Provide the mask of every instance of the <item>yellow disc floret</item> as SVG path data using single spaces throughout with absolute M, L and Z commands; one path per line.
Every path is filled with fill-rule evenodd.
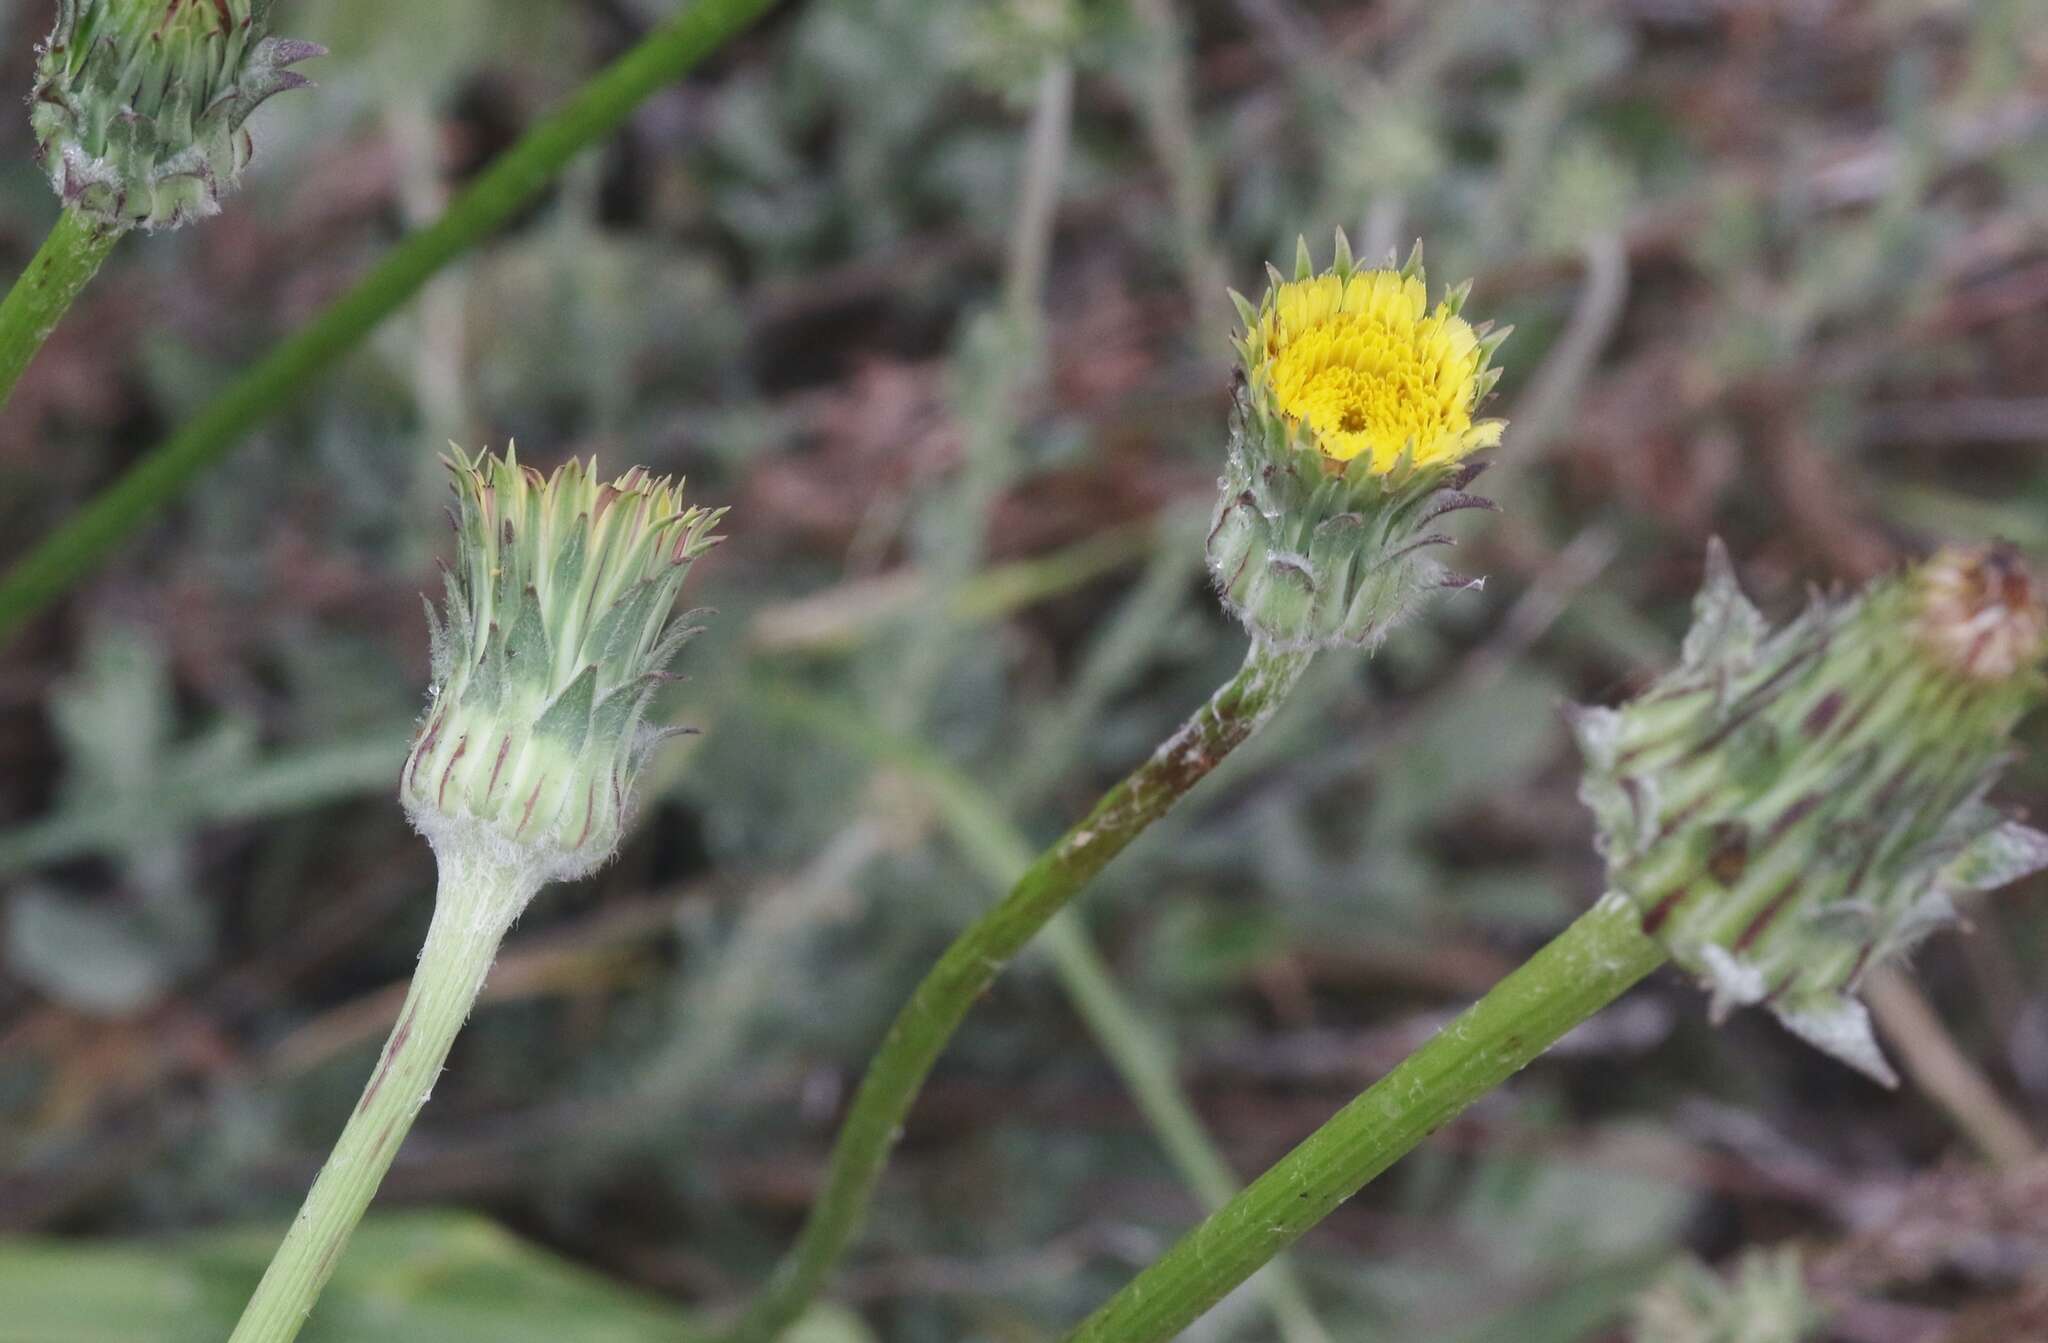
M 1346 274 L 1328 273 L 1277 285 L 1262 307 L 1254 340 L 1248 341 L 1252 378 L 1261 383 L 1269 406 L 1300 428 L 1324 457 L 1337 464 L 1364 457 L 1371 471 L 1380 475 L 1396 469 L 1406 452 L 1411 466 L 1443 465 L 1501 441 L 1502 421 L 1474 419 L 1474 410 L 1492 381 L 1487 366 L 1492 344 L 1458 314 L 1458 298 L 1448 297 L 1431 310 L 1422 277 L 1410 270 L 1360 270 Z
M 1315 271 L 1305 240 L 1298 244 L 1291 281 L 1269 267 L 1271 283 L 1258 305 L 1232 291 L 1241 322 L 1236 341 L 1242 375 L 1234 388 L 1229 451 L 1204 552 L 1219 595 L 1255 636 L 1276 648 L 1372 647 L 1444 587 L 1464 585 L 1428 552 L 1452 539 L 1433 525 L 1448 512 L 1492 506 L 1466 490 L 1486 463 L 1463 458 L 1500 442 L 1504 423 L 1474 416 L 1501 374 L 1490 362 L 1509 332 L 1460 316 L 1470 286 L 1453 286 L 1432 309 L 1419 244 L 1404 266 L 1359 267 L 1341 230 L 1328 269 Z

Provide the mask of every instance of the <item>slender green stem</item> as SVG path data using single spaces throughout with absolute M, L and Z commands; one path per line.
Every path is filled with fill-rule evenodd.
M 1022 947 L 1110 861 L 1264 723 L 1296 683 L 1312 655 L 1276 651 L 1255 642 L 1239 672 L 1138 768 L 1104 796 L 1093 811 L 1032 863 L 1005 898 L 954 939 L 900 1011 L 869 1067 L 834 1147 L 821 1193 L 792 1251 L 728 1336 L 732 1343 L 769 1343 L 794 1321 L 814 1298 L 857 1229 L 912 1103 L 935 1061 L 972 1005 Z
M 64 209 L 29 265 L 0 303 L 0 405 L 4 405 L 21 375 L 119 239 L 121 231 L 100 229 L 74 210 Z
M 1611 1002 L 1665 960 L 1665 951 L 1641 931 L 1639 913 L 1625 898 L 1610 894 L 1480 1000 L 1174 1246 L 1068 1335 L 1065 1343 L 1158 1343 L 1174 1337 L 1263 1265 L 1455 1115 L 1538 1056 L 1567 1031 Z
M 439 220 L 405 240 L 359 283 L 252 368 L 0 578 L 0 638 L 54 598 L 238 441 L 244 433 L 301 391 L 411 297 L 441 268 L 495 231 L 531 200 L 576 153 L 613 131 L 652 93 L 678 78 L 768 7 L 771 0 L 698 0 L 606 68 L 502 155 L 451 203 Z
M 530 867 L 505 865 L 444 845 L 435 910 L 410 989 L 378 1063 L 358 1103 L 233 1332 L 230 1343 L 287 1343 L 296 1337 L 440 1073 L 454 1039 L 471 1010 L 504 935 L 540 883 Z
M 1172 1049 L 1122 992 L 1075 910 L 1066 908 L 1048 922 L 1039 940 L 1069 1001 L 1113 1066 L 1178 1173 L 1206 1210 L 1221 1206 L 1238 1191 L 1239 1181 L 1210 1137 L 1178 1081 Z M 962 854 L 998 889 L 1015 883 L 1028 868 L 1033 854 L 1024 836 L 1006 819 L 986 789 L 916 743 L 884 731 L 825 702 L 785 690 L 760 691 L 755 701 L 896 767 L 920 781 Z M 1329 1336 L 1316 1316 L 1306 1290 L 1283 1258 L 1268 1265 L 1258 1284 L 1284 1343 L 1327 1343 Z
M 1140 1015 L 1118 986 L 1075 910 L 1065 910 L 1051 921 L 1042 938 L 1062 985 L 1100 1047 L 1104 1050 L 1179 1174 L 1205 1208 L 1213 1211 L 1225 1205 L 1241 1188 L 1240 1181 L 1214 1143 L 1179 1083 L 1172 1048 Z M 1306 1289 L 1286 1259 L 1277 1256 L 1262 1268 L 1255 1283 L 1284 1343 L 1327 1343 L 1330 1337 L 1315 1312 Z

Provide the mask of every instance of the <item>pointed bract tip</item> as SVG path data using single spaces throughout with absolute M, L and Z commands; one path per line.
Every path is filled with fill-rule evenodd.
M 168 230 L 219 213 L 221 197 L 234 189 L 254 147 L 244 122 L 267 99 L 310 82 L 286 67 L 325 52 L 316 45 L 267 35 L 268 6 L 232 0 L 185 4 L 63 0 L 48 39 L 38 47 L 30 103 L 36 155 L 57 194 L 82 218 L 104 233 Z
M 1404 278 L 1420 278 L 1426 275 L 1423 240 L 1418 237 L 1415 241 L 1407 259 L 1400 269 L 1400 273 Z
M 1227 293 L 1248 335 L 1258 328 L 1258 311 L 1244 295 L 1234 288 L 1230 288 Z
M 1845 995 L 1826 1005 L 1799 1009 L 1773 1009 L 1773 1013 L 1788 1030 L 1808 1044 L 1855 1069 L 1885 1089 L 1897 1089 L 1900 1080 L 1880 1048 L 1871 1027 L 1868 1011 L 1859 1000 Z

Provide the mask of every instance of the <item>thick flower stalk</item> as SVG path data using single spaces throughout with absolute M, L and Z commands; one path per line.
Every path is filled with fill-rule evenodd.
M 834 1147 L 821 1195 L 789 1256 L 728 1336 L 731 1343 L 768 1343 L 794 1322 L 816 1295 L 854 1235 L 919 1089 L 966 1013 L 1011 959 L 1113 859 L 1271 718 L 1324 644 L 1372 645 L 1444 581 L 1415 551 L 1438 539 L 1422 530 L 1431 516 L 1476 503 L 1447 482 L 1470 478 L 1459 459 L 1500 438 L 1500 423 L 1474 425 L 1468 414 L 1491 381 L 1480 340 L 1449 307 L 1434 316 L 1407 304 L 1421 284 L 1419 263 L 1403 271 L 1357 271 L 1340 233 L 1335 270 L 1309 277 L 1304 246 L 1297 286 L 1277 285 L 1266 307 L 1291 316 L 1240 345 L 1245 387 L 1267 387 L 1275 357 L 1296 336 L 1318 340 L 1313 315 L 1336 315 L 1355 281 L 1362 295 L 1385 291 L 1395 297 L 1359 310 L 1434 360 L 1438 334 L 1449 332 L 1443 352 L 1472 374 L 1455 440 L 1426 435 L 1413 427 L 1439 422 L 1442 396 L 1397 359 L 1349 367 L 1360 416 L 1332 428 L 1352 438 L 1314 438 L 1321 402 L 1258 401 L 1241 394 L 1218 521 L 1208 550 L 1227 604 L 1246 621 L 1252 641 L 1241 669 L 1084 818 L 1034 861 L 1004 898 L 955 939 L 903 1008 L 871 1063 Z M 1343 617 L 1318 634 L 1328 604 L 1269 601 L 1229 577 L 1240 566 L 1286 564 L 1279 538 L 1324 536 L 1314 559 L 1329 587 L 1382 595 L 1342 598 Z M 1379 441 L 1400 443 L 1379 475 L 1360 464 Z M 1273 478 L 1284 468 L 1332 486 L 1297 489 Z M 1255 486 L 1265 503 L 1241 518 L 1238 503 Z M 1246 419 L 1253 405 L 1274 407 L 1270 422 Z M 1313 369 L 1299 377 L 1315 396 Z M 1241 302 L 1253 333 L 1260 320 Z
M 1724 550 L 1716 543 L 1679 666 L 1622 708 L 1577 710 L 1571 720 L 1588 764 L 1581 794 L 1595 814 L 1613 888 L 1638 906 L 1644 930 L 1710 990 L 1716 1020 L 1737 1006 L 1764 1005 L 1795 1033 L 1889 1086 L 1896 1084 L 1854 991 L 1861 979 L 1955 916 L 1955 897 L 2000 886 L 2048 863 L 2048 840 L 1981 801 L 2010 756 L 2012 727 L 2042 693 L 2039 664 L 2048 617 L 2019 557 L 2007 547 L 1944 551 L 1910 573 L 1880 582 L 1853 600 L 1816 597 L 1804 614 L 1774 634 L 1739 589 Z
M 1068 1343 L 1164 1343 L 1408 1151 L 1671 957 L 1705 980 L 1722 1006 L 1765 1002 L 1801 1035 L 1883 1080 L 1890 1077 L 1852 993 L 1860 976 L 1951 916 L 1953 896 L 1992 889 L 2048 865 L 2048 839 L 1988 808 L 1982 798 L 2011 754 L 2011 731 L 2043 693 L 2040 664 L 2048 613 L 2020 558 L 2007 547 L 1947 551 L 1848 600 L 1824 600 L 1775 635 L 1736 590 L 1725 557 L 1716 546 L 1679 667 L 1619 710 L 1578 710 L 1574 722 L 1588 758 L 1585 794 L 1595 811 L 1613 888 L 1570 927 L 1188 1235 L 1067 1336 Z
M 268 35 L 271 0 L 58 0 L 55 27 L 39 51 L 30 106 L 38 159 L 63 203 L 106 232 L 169 229 L 219 212 L 221 198 L 234 189 L 254 150 L 246 121 L 267 98 L 309 82 L 288 67 L 324 52 L 318 45 Z
M 1207 547 L 1209 566 L 1223 603 L 1256 634 L 1280 648 L 1372 646 L 1435 590 L 1455 582 L 1428 552 L 1452 539 L 1430 526 L 1452 510 L 1491 505 L 1463 491 L 1481 470 L 1472 453 L 1499 444 L 1505 422 L 1477 415 L 1500 374 L 1490 360 L 1510 331 L 1471 324 L 1461 315 L 1469 283 L 1429 304 L 1420 246 L 1401 268 L 1357 268 L 1341 231 L 1331 269 L 1314 275 L 1305 244 L 1298 248 L 1294 279 L 1271 272 L 1271 286 L 1257 308 L 1233 293 L 1245 326 L 1237 341 L 1240 365 L 1225 476 Z
M 400 777 L 400 801 L 435 853 L 440 874 L 435 911 L 407 998 L 366 1090 L 233 1334 L 233 1343 L 283 1343 L 296 1335 L 437 1077 L 505 934 L 542 884 L 587 874 L 614 854 L 632 804 L 635 782 L 649 751 L 666 733 L 645 723 L 648 704 L 693 626 L 670 612 L 693 561 L 713 545 L 721 512 L 683 505 L 681 484 L 634 469 L 611 482 L 574 460 L 545 477 L 507 456 L 452 459 L 458 552 L 441 614 L 428 607 L 433 681 L 428 708 Z

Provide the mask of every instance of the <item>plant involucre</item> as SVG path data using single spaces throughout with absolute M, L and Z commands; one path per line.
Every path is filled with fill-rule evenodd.
M 308 83 L 288 66 L 324 52 L 316 45 L 266 36 L 271 0 L 58 0 L 55 24 L 38 55 L 29 100 L 36 155 L 64 207 L 29 266 L 0 299 L 0 404 L 122 236 L 133 228 L 167 229 L 216 213 L 253 152 L 245 121 L 272 94 Z
M 1802 1036 L 1886 1081 L 1891 1076 L 1850 993 L 1863 971 L 1952 915 L 1952 895 L 1995 888 L 2048 864 L 2048 839 L 1997 814 L 1981 800 L 2010 755 L 2012 728 L 2040 700 L 2044 614 L 2038 589 L 2009 548 L 1946 552 L 1849 600 L 1825 600 L 1775 635 L 1740 594 L 1717 544 L 1680 666 L 1620 710 L 1577 710 L 1574 723 L 1589 758 L 1584 793 L 1595 811 L 1613 889 L 1555 939 L 1174 1246 L 1067 1336 L 1068 1343 L 1164 1343 L 1450 1119 L 1671 957 L 1708 982 L 1719 1006 L 1767 1002 Z
M 614 854 L 647 752 L 666 734 L 644 724 L 648 703 L 693 627 L 669 614 L 692 562 L 718 541 L 712 531 L 723 512 L 683 505 L 681 484 L 634 469 L 609 483 L 574 459 L 546 478 L 507 455 L 451 458 L 458 548 L 442 617 L 428 607 L 434 682 L 427 711 L 401 774 L 400 799 L 435 853 L 440 873 L 434 915 L 405 1004 L 361 1099 L 240 1321 L 232 1343 L 283 1343 L 296 1335 L 421 1107 L 479 991 L 504 935 L 542 884 L 587 874 Z
M 696 628 L 669 615 L 691 562 L 718 540 L 711 533 L 723 512 L 683 506 L 681 485 L 634 468 L 612 483 L 574 459 L 547 477 L 518 464 L 515 448 L 500 459 L 449 460 L 457 494 L 458 566 L 446 576 L 445 622 L 427 607 L 432 653 L 430 707 L 403 771 L 400 794 L 409 816 L 438 851 L 447 845 L 505 846 L 523 855 L 553 881 L 583 875 L 612 855 L 643 759 L 662 734 L 642 726 L 648 701 L 669 675 L 668 664 Z
M 1470 454 L 1499 443 L 1505 421 L 1474 417 L 1500 374 L 1489 362 L 1509 331 L 1470 325 L 1461 314 L 1469 285 L 1456 288 L 1431 309 L 1419 246 L 1401 268 L 1357 268 L 1341 232 L 1332 269 L 1313 275 L 1305 243 L 1299 248 L 1292 282 L 1272 271 L 1270 288 L 1257 308 L 1233 293 L 1245 326 L 1237 341 L 1241 367 L 1225 474 L 1207 548 L 1209 567 L 1224 604 L 1257 635 L 1284 649 L 1374 644 L 1431 591 L 1453 581 L 1425 551 L 1451 541 L 1429 525 L 1452 510 L 1491 505 L 1462 491 L 1480 473 Z
M 267 35 L 272 0 L 58 0 L 55 27 L 39 51 L 30 109 L 38 158 L 62 201 L 106 231 L 172 228 L 217 212 L 254 152 L 245 121 L 270 96 L 309 82 L 288 67 L 325 52 L 316 45 Z
M 2015 553 L 2005 548 L 1943 552 L 1908 574 L 1880 581 L 1852 600 L 1815 597 L 1807 612 L 1775 634 L 1740 592 L 1725 552 L 1716 542 L 1679 666 L 1620 709 L 1578 709 L 1572 723 L 1588 763 L 1582 796 L 1595 813 L 1612 886 L 1640 907 L 1644 928 L 1711 991 L 1717 1020 L 1735 1006 L 1765 1004 L 1789 1029 L 1889 1085 L 1895 1082 L 1854 993 L 1860 978 L 1954 916 L 1954 896 L 1997 887 L 2048 863 L 2048 839 L 1981 802 L 2009 757 L 2012 727 L 2040 695 L 2044 618 L 2040 596 Z

